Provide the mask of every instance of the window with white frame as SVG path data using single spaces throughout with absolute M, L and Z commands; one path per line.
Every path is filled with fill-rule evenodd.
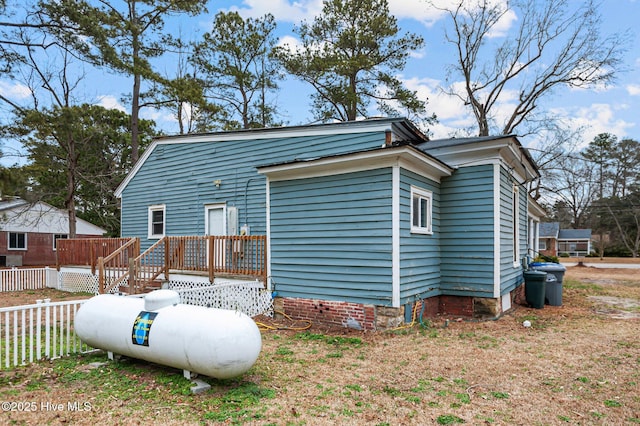
M 547 250 L 547 240 L 545 239 L 541 239 L 539 242 L 539 250 Z
M 8 250 L 27 250 L 27 237 L 26 233 L 8 232 Z
M 160 238 L 164 237 L 165 231 L 165 213 L 166 209 L 165 205 L 157 205 L 153 206 L 150 206 L 148 210 L 148 238 Z
M 57 249 L 57 241 L 60 239 L 67 239 L 69 235 L 65 234 L 54 234 L 53 239 L 53 250 L 56 251 Z
M 413 233 L 432 234 L 432 206 L 433 196 L 431 191 L 416 187 L 411 187 L 411 198 L 412 202 L 411 207 L 411 232 Z

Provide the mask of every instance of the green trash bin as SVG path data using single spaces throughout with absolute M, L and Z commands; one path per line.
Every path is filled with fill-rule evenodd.
M 545 300 L 545 295 L 547 272 L 535 271 L 524 271 L 525 289 L 525 297 L 528 304 L 532 307 L 538 309 L 544 308 Z
M 548 262 L 540 262 L 538 263 L 532 263 L 530 266 L 533 270 L 546 272 L 547 274 L 545 294 L 546 303 L 552 306 L 562 306 L 563 278 L 566 271 L 566 267 L 560 264 Z

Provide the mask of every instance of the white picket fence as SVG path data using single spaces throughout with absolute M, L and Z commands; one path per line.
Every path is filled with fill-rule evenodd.
M 73 329 L 74 318 L 77 311 L 85 300 L 80 300 L 57 302 L 52 302 L 48 299 L 35 301 L 37 304 L 0 308 L 0 369 L 9 368 L 43 359 L 53 359 L 75 353 L 84 353 L 94 350 L 79 340 Z
M 56 288 L 58 281 L 58 271 L 53 268 L 45 267 L 43 268 L 22 268 L 0 269 L 0 292 L 19 291 L 41 289 L 49 287 Z

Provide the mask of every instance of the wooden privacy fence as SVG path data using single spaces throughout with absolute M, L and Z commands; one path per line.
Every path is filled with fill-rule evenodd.
M 0 292 L 17 291 L 41 289 L 49 287 L 57 287 L 58 272 L 52 268 L 46 267 L 44 268 L 22 268 L 0 269 Z
M 89 352 L 93 349 L 80 341 L 73 329 L 73 324 L 76 312 L 85 300 L 54 302 L 44 299 L 44 301 L 38 299 L 37 304 L 0 308 L 0 369 L 24 364 L 45 358 L 52 359 L 72 354 Z
M 62 266 L 90 266 L 92 274 L 96 273 L 98 258 L 108 256 L 116 251 L 121 247 L 130 242 L 133 238 L 87 238 L 85 239 L 58 239 L 56 245 L 57 265 L 58 269 Z

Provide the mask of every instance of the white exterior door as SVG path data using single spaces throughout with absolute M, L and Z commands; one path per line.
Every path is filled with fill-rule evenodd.
M 225 206 L 206 206 L 206 235 L 221 236 L 226 235 L 226 221 Z

